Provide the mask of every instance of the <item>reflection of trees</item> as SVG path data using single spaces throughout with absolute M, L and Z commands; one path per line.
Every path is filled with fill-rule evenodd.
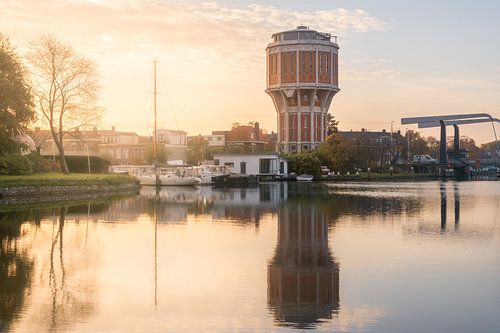
M 64 245 L 65 223 L 68 215 L 69 207 L 61 207 L 59 211 L 59 219 L 57 225 L 57 229 L 52 237 L 50 252 L 50 268 L 48 278 L 48 284 L 50 291 L 50 302 L 46 303 L 39 311 L 43 313 L 45 318 L 50 318 L 49 325 L 51 331 L 65 327 L 89 316 L 94 310 L 94 302 L 93 297 L 95 293 L 95 289 L 90 277 L 82 279 L 79 275 L 84 275 L 89 273 L 87 260 L 79 256 L 76 257 L 76 263 L 73 256 L 65 259 Z
M 316 324 L 323 320 L 330 319 L 339 309 L 339 267 L 330 253 L 328 242 L 328 228 L 326 215 L 316 206 L 293 200 L 286 203 L 278 210 L 278 241 L 274 256 L 268 267 L 268 301 L 269 307 L 279 325 L 301 328 L 314 328 Z
M 34 263 L 28 256 L 27 251 L 20 248 L 17 239 L 21 234 L 21 225 L 23 220 L 13 214 L 0 213 L 0 239 L 1 243 L 0 248 L 0 331 L 7 330 L 11 323 L 16 317 L 24 303 L 32 281 Z
M 422 200 L 418 197 L 392 196 L 350 195 L 347 190 L 345 193 L 331 193 L 328 188 L 322 184 L 309 183 L 309 184 L 292 183 L 289 187 L 288 198 L 292 200 L 303 202 L 307 202 L 314 205 L 326 215 L 328 222 L 333 222 L 342 217 L 348 215 L 353 215 L 361 217 L 373 216 L 373 214 L 392 216 L 403 213 L 408 214 L 417 212 L 422 207 Z
M 40 330 L 45 331 L 61 330 L 89 316 L 94 311 L 95 305 L 96 290 L 93 276 L 95 272 L 95 258 L 91 243 L 82 240 L 82 228 L 88 227 L 83 222 L 89 222 L 90 215 L 105 212 L 109 207 L 109 200 L 102 200 L 93 205 L 88 201 L 76 202 L 71 206 L 56 206 L 53 202 L 44 208 L 0 213 L 0 331 L 10 328 L 20 331 Z M 67 220 L 72 222 L 68 229 Z M 51 228 L 50 218 L 53 222 Z

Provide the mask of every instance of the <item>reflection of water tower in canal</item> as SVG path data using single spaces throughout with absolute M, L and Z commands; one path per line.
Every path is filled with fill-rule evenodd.
M 321 321 L 331 319 L 333 314 L 339 311 L 339 267 L 332 257 L 328 244 L 328 227 L 326 215 L 313 206 L 303 204 L 299 202 L 289 202 L 280 208 L 278 212 L 278 241 L 274 256 L 268 267 L 268 301 L 269 307 L 279 325 L 303 328 L 312 328 Z
M 315 31 L 304 26 L 300 26 L 295 29 L 273 34 L 272 39 L 266 49 L 267 74 L 266 78 L 267 86 L 266 92 L 272 97 L 277 113 L 278 149 L 285 152 L 302 151 L 316 148 L 326 137 L 327 125 L 327 114 L 333 97 L 339 91 L 338 82 L 338 47 L 335 36 Z

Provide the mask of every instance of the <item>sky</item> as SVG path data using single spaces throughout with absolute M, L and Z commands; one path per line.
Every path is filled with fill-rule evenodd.
M 485 112 L 500 118 L 500 3 L 496 1 L 417 1 L 395 0 L 363 1 L 350 0 L 308 1 L 222 0 L 216 1 L 176 0 L 53 0 L 49 1 L 3 0 L 0 9 L 0 32 L 6 34 L 20 54 L 25 53 L 29 42 L 45 34 L 53 34 L 99 65 L 101 76 L 100 105 L 106 110 L 101 127 L 147 134 L 152 132 L 153 78 L 153 60 L 158 62 L 158 102 L 160 127 L 186 130 L 190 135 L 208 134 L 213 130 L 228 130 L 233 122 L 246 123 L 257 120 L 267 131 L 276 131 L 276 113 L 271 99 L 265 92 L 265 49 L 273 33 L 294 28 L 300 24 L 338 36 L 339 51 L 339 83 L 341 91 L 333 99 L 330 111 L 340 123 L 340 130 L 390 130 L 392 123 L 395 130 L 417 129 L 412 126 L 400 125 L 400 117 Z M 473 137 L 479 144 L 494 140 L 491 124 L 462 126 L 462 134 Z M 424 135 L 439 136 L 437 130 L 423 130 Z

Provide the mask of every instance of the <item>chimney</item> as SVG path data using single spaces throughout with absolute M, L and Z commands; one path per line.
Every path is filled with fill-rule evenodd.
M 386 129 L 383 129 L 382 132 L 385 133 L 386 133 Z
M 257 122 L 255 122 L 254 127 L 255 131 L 255 135 L 256 141 L 260 141 L 260 132 L 259 123 Z

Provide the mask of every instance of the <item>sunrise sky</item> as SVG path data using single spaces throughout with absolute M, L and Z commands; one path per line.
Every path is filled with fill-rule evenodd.
M 339 82 L 341 91 L 334 99 L 330 110 L 340 122 L 341 130 L 366 128 L 372 130 L 390 129 L 391 123 L 404 131 L 406 127 L 400 125 L 400 117 L 439 114 L 486 112 L 500 117 L 500 36 L 499 3 L 495 1 L 404 1 L 396 0 L 362 1 L 349 0 L 339 1 L 186 1 L 92 0 L 48 1 L 2 0 L 0 8 L 0 32 L 7 34 L 20 53 L 24 52 L 29 41 L 45 33 L 52 33 L 98 63 L 101 73 L 102 92 L 100 102 L 106 111 L 102 126 L 148 134 L 152 128 L 152 82 L 153 60 L 159 61 L 158 86 L 159 124 L 163 127 L 186 130 L 190 134 L 207 134 L 214 130 L 228 129 L 233 122 L 259 121 L 264 129 L 276 131 L 275 110 L 270 97 L 265 94 L 265 49 L 272 33 L 293 28 L 301 24 L 317 30 L 339 36 Z M 462 132 L 482 143 L 494 140 L 491 124 L 463 127 Z M 437 131 L 427 130 L 424 135 L 437 135 Z

